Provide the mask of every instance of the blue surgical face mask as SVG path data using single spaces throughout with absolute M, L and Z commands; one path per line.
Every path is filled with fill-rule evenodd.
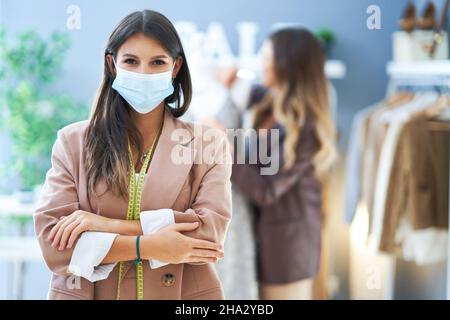
M 171 69 L 165 72 L 153 74 L 145 74 L 133 72 L 120 68 L 113 59 L 116 69 L 116 77 L 111 87 L 116 90 L 136 111 L 142 114 L 148 113 L 154 109 L 166 98 L 171 95 L 174 91 L 172 75 L 175 64 L 175 62 Z

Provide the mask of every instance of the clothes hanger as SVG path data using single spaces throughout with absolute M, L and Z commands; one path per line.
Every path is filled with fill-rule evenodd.
M 450 94 L 448 93 L 445 94 L 447 101 L 446 106 L 444 106 L 441 111 L 441 112 L 438 117 L 440 121 L 441 120 L 446 121 L 450 121 Z
M 439 119 L 442 120 L 446 121 L 450 121 L 450 107 L 448 106 L 445 108 L 444 108 L 439 116 Z
M 438 100 L 415 114 L 414 117 L 417 115 L 418 116 L 425 116 L 430 119 L 437 118 L 438 118 L 443 114 L 444 110 L 449 108 L 448 99 L 447 95 L 442 95 L 437 99 Z
M 414 97 L 414 94 L 405 90 L 401 90 L 392 94 L 383 101 L 383 104 L 389 107 L 395 107 L 411 101 Z

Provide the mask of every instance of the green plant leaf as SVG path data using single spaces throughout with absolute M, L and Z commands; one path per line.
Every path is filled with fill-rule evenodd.
M 88 116 L 88 107 L 83 103 L 77 102 L 71 96 L 51 92 L 52 85 L 62 73 L 65 55 L 70 46 L 70 41 L 67 33 L 55 32 L 47 39 L 43 38 L 34 31 L 27 31 L 18 35 L 12 44 L 5 40 L 5 31 L 0 31 L 0 44 L 2 59 L 0 65 L 0 105 L 2 113 L 1 127 L 7 130 L 13 146 L 11 159 L 9 166 L 21 177 L 21 187 L 30 189 L 34 186 L 43 182 L 45 175 L 51 164 L 50 161 L 51 153 L 56 137 L 57 130 L 72 122 L 84 119 Z

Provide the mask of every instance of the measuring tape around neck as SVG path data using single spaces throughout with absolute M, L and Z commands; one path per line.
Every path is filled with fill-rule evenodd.
M 128 139 L 128 148 L 130 164 L 129 196 L 128 206 L 126 220 L 140 220 L 140 213 L 141 195 L 146 171 L 154 152 L 154 148 L 158 140 L 162 130 L 164 119 L 164 113 L 163 115 L 163 120 L 156 136 L 146 157 L 139 173 L 137 185 L 135 179 L 135 172 L 134 163 L 132 157 L 130 141 Z M 136 280 L 137 292 L 137 300 L 143 300 L 144 295 L 143 276 L 143 268 L 142 261 L 136 264 L 136 272 L 137 276 Z M 120 300 L 121 283 L 125 267 L 125 262 L 120 262 L 119 267 L 119 275 L 116 300 Z

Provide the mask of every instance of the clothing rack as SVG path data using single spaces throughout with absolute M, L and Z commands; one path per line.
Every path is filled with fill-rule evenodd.
M 388 89 L 388 91 L 402 85 L 418 87 L 423 86 L 427 86 L 440 88 L 444 92 L 450 93 L 450 60 L 411 62 L 404 63 L 390 62 L 387 66 L 387 73 L 390 79 Z M 447 272 L 446 295 L 447 300 L 450 300 L 450 232 L 449 230 L 447 253 Z M 449 223 L 450 221 L 450 204 L 449 206 Z M 449 186 L 450 184 L 450 174 L 449 176 Z M 450 200 L 450 191 L 449 193 L 449 202 Z

